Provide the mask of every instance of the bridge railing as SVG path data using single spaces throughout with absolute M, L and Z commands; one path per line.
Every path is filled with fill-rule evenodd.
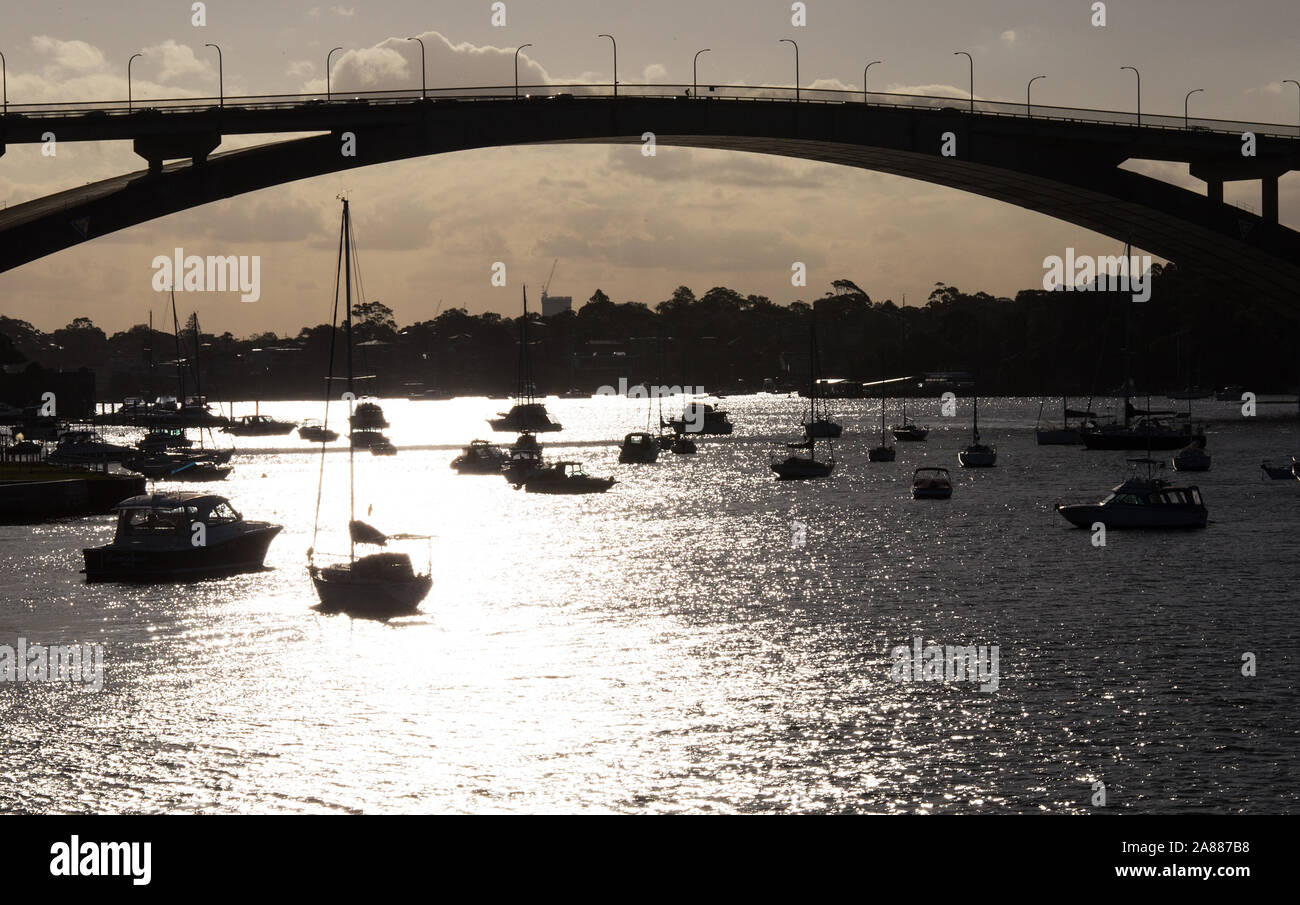
M 420 89 L 309 94 L 214 97 L 139 98 L 129 108 L 123 101 L 8 104 L 9 115 L 42 118 L 94 115 L 115 116 L 205 112 L 287 109 L 319 105 L 377 105 L 410 103 L 423 97 Z M 802 88 L 797 92 L 799 102 L 822 105 L 853 105 L 886 108 L 936 110 L 1058 122 L 1139 126 L 1137 113 L 1043 105 L 947 96 L 932 96 L 833 89 Z M 654 84 L 619 84 L 618 96 L 629 98 L 677 98 L 684 101 L 722 100 L 764 102 L 788 102 L 796 100 L 796 89 L 786 86 L 757 86 Z M 1207 132 L 1239 135 L 1248 131 L 1262 137 L 1289 138 L 1300 136 L 1300 126 L 1143 113 L 1140 123 L 1142 129 Z M 518 89 L 520 99 L 560 101 L 610 97 L 614 92 L 612 84 L 555 84 L 521 85 Z M 491 86 L 430 88 L 425 93 L 429 102 L 498 101 L 515 100 L 516 86 Z

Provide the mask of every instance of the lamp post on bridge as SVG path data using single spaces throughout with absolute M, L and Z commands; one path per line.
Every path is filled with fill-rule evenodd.
M 611 35 L 602 33 L 597 36 L 602 37 L 609 38 L 613 45 L 613 63 L 614 67 L 613 74 L 613 95 L 616 99 L 618 95 L 617 60 L 617 43 L 615 38 Z
M 421 48 L 422 87 L 422 91 L 421 95 L 422 99 L 426 99 L 427 95 L 427 90 L 425 56 L 425 46 L 421 38 L 417 37 L 409 37 L 408 40 L 412 40 L 418 42 Z
M 1185 105 L 1184 126 L 1185 130 L 1189 128 L 1189 102 L 1190 98 L 1193 94 L 1202 92 L 1206 89 L 1194 89 L 1188 92 L 1185 97 Z
M 869 69 L 873 66 L 881 63 L 883 61 L 876 60 L 868 63 L 864 69 L 863 82 L 863 87 L 864 103 L 868 102 L 867 80 Z
M 523 49 L 534 46 L 530 43 L 519 46 L 515 52 L 514 61 L 515 85 L 515 90 L 514 95 L 516 99 L 519 97 L 519 55 Z
M 131 70 L 134 59 L 143 55 L 141 51 L 131 56 L 128 62 L 128 76 L 127 80 L 128 84 L 128 114 L 132 109 L 133 97 L 132 93 Z
M 970 53 L 963 51 L 957 51 L 953 55 L 963 55 L 967 56 L 969 62 L 970 78 L 970 111 L 974 113 L 974 85 L 973 62 L 973 58 Z
M 704 53 L 711 52 L 711 48 L 706 48 L 697 52 L 694 57 L 693 64 L 693 97 L 698 97 L 698 58 Z
M 1120 70 L 1130 70 L 1134 72 L 1137 79 L 1137 125 L 1141 126 L 1141 84 L 1140 73 L 1137 68 L 1130 66 L 1122 66 Z
M 224 108 L 224 93 L 223 70 L 222 50 L 216 43 L 206 43 L 205 47 L 211 47 L 217 50 L 218 56 L 219 86 L 219 106 Z
M 1030 79 L 1027 86 L 1027 117 L 1032 117 L 1031 93 L 1033 83 L 1040 79 L 1045 79 L 1046 75 L 1039 75 Z
M 1289 83 L 1295 85 L 1300 92 L 1300 81 L 1292 79 L 1283 80 L 1283 84 Z M 1298 128 L 1300 128 L 1300 120 L 1298 120 Z
M 331 99 L 331 89 L 330 76 L 331 76 L 330 61 L 333 53 L 345 49 L 341 47 L 336 47 L 331 49 L 327 55 L 327 64 L 326 68 L 327 84 L 327 101 Z
M 0 83 L 3 87 L 3 112 L 7 115 L 7 63 L 2 52 L 0 52 Z
M 800 102 L 800 60 L 799 47 L 796 41 L 792 39 L 780 39 L 778 43 L 789 43 L 794 47 L 795 57 L 796 78 L 795 82 L 796 102 Z

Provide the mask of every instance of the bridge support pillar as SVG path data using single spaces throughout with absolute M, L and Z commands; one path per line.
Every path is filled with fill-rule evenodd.
M 1220 179 L 1212 179 L 1206 181 L 1207 189 L 1207 198 L 1212 202 L 1221 204 L 1223 201 L 1223 192 L 1224 182 Z
M 1279 219 L 1279 177 L 1277 173 L 1265 175 L 1261 179 L 1261 216 L 1267 222 L 1277 224 Z
M 207 156 L 221 144 L 221 134 L 197 134 L 199 135 L 157 136 L 142 136 L 135 139 L 133 145 L 134 152 L 148 161 L 150 175 L 160 175 L 164 163 L 169 160 L 190 159 L 197 165 L 206 162 Z

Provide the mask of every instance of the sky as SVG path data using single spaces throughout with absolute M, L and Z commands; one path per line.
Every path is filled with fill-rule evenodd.
M 1079 254 L 1118 255 L 1117 241 L 1020 208 L 933 185 L 851 168 L 750 154 L 662 147 L 649 159 L 637 147 L 579 146 L 478 150 L 394 163 L 296 182 L 155 220 L 0 274 L 0 312 L 50 331 L 84 315 L 111 333 L 144 321 L 168 301 L 152 289 L 152 259 L 180 247 L 189 255 L 260 255 L 261 298 L 250 304 L 227 292 L 178 295 L 183 316 L 196 309 L 206 331 L 246 336 L 329 321 L 340 192 L 349 195 L 368 297 L 393 307 L 400 324 L 427 319 L 448 307 L 517 314 L 521 281 L 533 297 L 559 258 L 550 293 L 585 300 L 599 287 L 614 300 L 657 304 L 683 283 L 700 294 L 717 285 L 768 296 L 779 303 L 822 296 L 834 279 L 850 278 L 876 299 L 921 304 L 937 282 L 1004 295 L 1042 284 L 1044 258 L 1074 246 Z M 139 51 L 131 86 L 136 100 L 217 94 L 216 42 L 223 48 L 226 96 L 324 91 L 326 54 L 336 45 L 330 78 L 335 91 L 419 88 L 420 51 L 411 34 L 425 38 L 429 87 L 510 85 L 515 46 L 532 43 L 520 58 L 524 83 L 608 82 L 613 71 L 607 32 L 619 38 L 619 82 L 690 83 L 692 56 L 701 48 L 701 83 L 790 86 L 794 80 L 792 51 L 780 38 L 800 41 L 802 86 L 861 89 L 863 65 L 872 59 L 871 90 L 966 97 L 968 51 L 974 56 L 976 97 L 1021 102 L 1033 75 L 1035 104 L 1132 110 L 1136 100 L 1132 64 L 1142 69 L 1142 111 L 1181 115 L 1186 92 L 1197 87 L 1191 115 L 1294 125 L 1300 112 L 1297 90 L 1283 79 L 1300 79 L 1300 5 L 1293 0 L 1111 0 L 1104 29 L 1092 26 L 1093 0 L 807 0 L 807 25 L 795 28 L 789 0 L 505 0 L 506 25 L 493 26 L 490 0 L 353 2 L 210 0 L 197 27 L 191 2 L 77 0 L 59 5 L 6 3 L 0 17 L 9 104 L 125 100 L 127 58 Z M 127 143 L 59 144 L 52 158 L 35 145 L 10 146 L 0 160 L 0 206 L 143 168 Z M 1300 175 L 1281 180 L 1282 221 L 1300 228 Z M 1184 166 L 1134 162 L 1129 168 L 1201 191 Z M 1259 211 L 1257 184 L 1229 183 L 1224 199 Z M 808 287 L 790 285 L 795 260 L 808 265 Z M 508 286 L 491 285 L 496 261 L 507 263 Z M 222 151 L 268 140 L 255 137 L 225 141 Z

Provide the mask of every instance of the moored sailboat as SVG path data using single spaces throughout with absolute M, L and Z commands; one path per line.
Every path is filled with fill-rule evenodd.
M 416 574 L 408 553 L 388 551 L 357 555 L 358 544 L 385 548 L 389 540 L 428 539 L 425 535 L 386 535 L 355 517 L 355 479 L 354 456 L 356 444 L 350 442 L 348 454 L 349 484 L 349 552 L 345 562 L 341 558 L 322 564 L 317 564 L 316 541 L 320 526 L 320 505 L 324 488 L 325 446 L 322 442 L 320 474 L 312 545 L 308 550 L 308 572 L 324 612 L 335 612 L 368 618 L 384 619 L 416 612 L 432 586 L 431 570 Z M 344 315 L 347 373 L 347 400 L 353 400 L 352 316 L 352 257 L 355 252 L 352 241 L 349 202 L 343 199 L 339 265 L 342 269 L 345 301 Z M 331 354 L 322 427 L 328 429 L 329 404 L 333 383 L 333 337 L 338 319 L 338 296 L 336 291 L 332 321 Z

